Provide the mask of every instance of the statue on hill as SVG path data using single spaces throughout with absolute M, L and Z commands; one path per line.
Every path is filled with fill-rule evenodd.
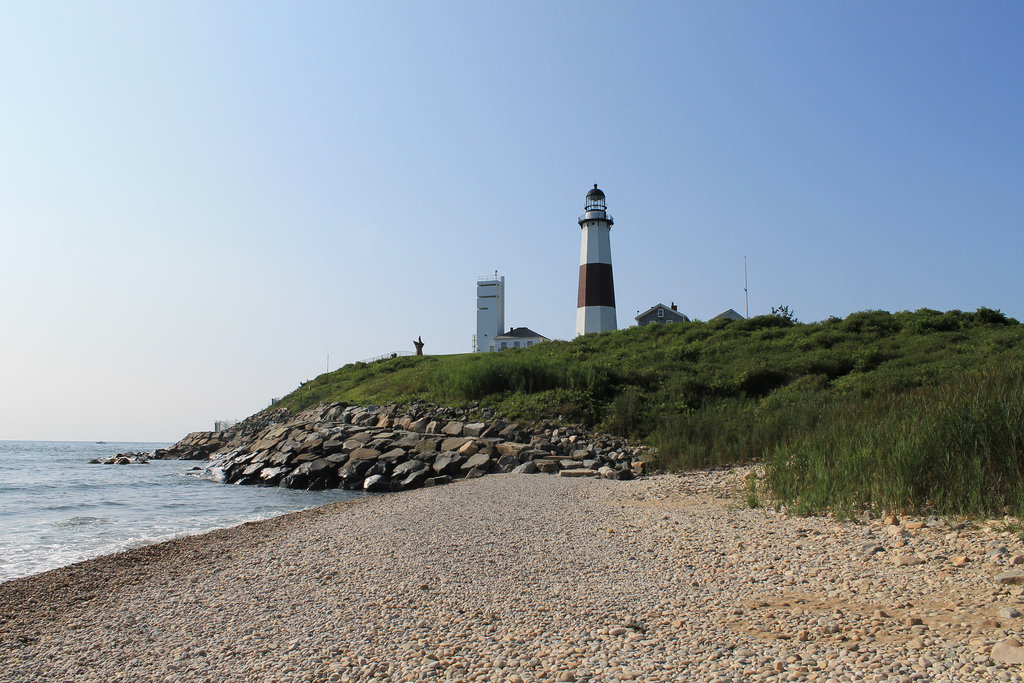
M 418 339 L 413 342 L 416 349 L 416 356 L 423 356 L 423 351 L 424 343 L 421 336 L 419 336 Z

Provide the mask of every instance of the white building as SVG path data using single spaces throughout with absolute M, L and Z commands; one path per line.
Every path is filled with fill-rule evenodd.
M 526 327 L 520 327 L 518 328 L 510 328 L 508 332 L 499 335 L 494 338 L 494 342 L 497 346 L 498 351 L 514 348 L 526 348 L 538 343 L 550 340 Z
M 495 276 L 487 276 L 478 278 L 477 285 L 477 331 L 474 339 L 473 352 L 489 352 L 497 350 L 494 339 L 504 331 L 504 305 L 505 295 L 504 290 L 505 278 L 495 272 Z

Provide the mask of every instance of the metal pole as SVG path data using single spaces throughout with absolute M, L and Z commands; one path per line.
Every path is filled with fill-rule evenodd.
M 745 304 L 745 317 L 749 319 L 749 306 L 748 293 L 747 270 L 747 258 L 748 257 L 744 256 L 744 282 Z

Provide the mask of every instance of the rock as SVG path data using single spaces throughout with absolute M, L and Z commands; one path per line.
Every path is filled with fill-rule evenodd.
M 338 476 L 342 480 L 344 488 L 354 488 L 361 487 L 364 477 L 366 477 L 374 463 L 368 460 L 360 460 L 356 461 L 350 461 L 338 469 Z
M 464 437 L 450 437 L 445 439 L 441 442 L 439 447 L 442 452 L 447 451 L 456 451 L 471 440 Z
M 897 555 L 893 561 L 896 566 L 911 566 L 925 563 L 923 559 L 916 555 Z
M 409 423 L 407 428 L 409 431 L 422 434 L 426 432 L 427 426 L 430 421 L 425 417 L 413 421 Z
M 1000 608 L 998 613 L 1000 617 L 1007 619 L 1012 619 L 1019 618 L 1022 614 L 1019 610 L 1011 606 L 1005 606 Z
M 432 468 L 437 474 L 454 475 L 460 473 L 460 467 L 465 459 L 455 453 L 442 453 L 433 461 Z
M 462 436 L 465 425 L 463 422 L 457 421 L 450 421 L 442 428 L 441 433 L 449 436 L 456 437 Z
M 329 455 L 341 452 L 344 448 L 344 443 L 342 440 L 333 438 L 324 442 L 322 449 L 325 455 Z
M 925 526 L 925 522 L 921 521 L 909 521 L 904 524 L 905 528 L 909 530 L 917 530 L 922 528 Z
M 598 474 L 595 470 L 580 468 L 573 469 L 564 469 L 558 472 L 558 476 L 563 477 L 588 477 L 597 476 Z
M 451 483 L 453 481 L 451 476 L 443 475 L 438 477 L 427 478 L 424 482 L 424 487 L 431 487 L 443 485 Z
M 949 562 L 956 567 L 963 567 L 967 562 L 967 557 L 964 555 L 958 555 L 950 558 Z
M 482 422 L 476 422 L 474 423 L 469 423 L 465 425 L 462 431 L 462 435 L 468 437 L 479 437 L 486 428 L 488 426 Z
M 496 465 L 498 471 L 505 473 L 511 472 L 516 468 L 520 466 L 518 459 L 510 455 L 506 455 L 499 458 Z
M 279 485 L 283 487 L 295 489 L 306 489 L 309 482 L 309 473 L 301 466 L 281 479 Z
M 380 455 L 380 459 L 387 462 L 392 463 L 402 460 L 406 457 L 406 453 L 404 449 L 400 448 L 393 448 Z
M 861 545 L 861 555 L 865 557 L 869 557 L 877 553 L 881 553 L 885 552 L 885 548 L 877 543 L 871 541 Z
M 480 445 L 474 441 L 468 441 L 455 450 L 460 454 L 469 457 L 480 451 Z
M 363 489 L 369 492 L 381 492 L 390 490 L 391 486 L 390 480 L 386 477 L 380 474 L 378 474 L 367 477 L 363 484 Z
M 487 475 L 487 470 L 480 468 L 475 467 L 469 470 L 466 474 L 466 478 L 469 479 L 478 478 Z
M 527 444 L 511 442 L 502 442 L 495 445 L 499 455 L 511 455 L 518 456 L 525 451 L 530 450 Z
M 424 453 L 437 451 L 443 440 L 439 437 L 427 437 L 420 440 L 413 449 L 417 453 Z
M 531 460 L 512 469 L 511 474 L 533 474 L 539 471 L 536 464 Z
M 399 482 L 399 488 L 402 490 L 408 490 L 421 487 L 432 473 L 431 470 L 423 468 L 412 472 Z
M 486 473 L 491 469 L 493 462 L 491 457 L 484 453 L 478 453 L 468 458 L 461 466 L 460 469 L 467 472 L 473 469 L 479 469 Z
M 1024 664 L 1024 648 L 1020 647 L 1020 643 L 1015 639 L 1010 638 L 999 642 L 992 648 L 991 655 L 992 659 L 998 662 L 1010 664 Z
M 616 470 L 615 474 L 614 479 L 622 481 L 630 480 L 634 479 L 634 472 L 628 464 Z
M 413 459 L 415 460 L 409 460 L 398 465 L 393 469 L 392 476 L 395 478 L 403 478 L 412 473 L 422 470 L 426 468 L 426 464 L 422 461 Z
M 504 428 L 499 432 L 498 436 L 506 441 L 518 441 L 521 437 L 521 428 L 519 423 L 511 423 Z
M 922 650 L 925 646 L 923 640 L 919 637 L 915 637 L 910 640 L 907 644 L 907 648 L 914 650 Z
M 381 453 L 375 449 L 360 447 L 352 451 L 349 456 L 349 461 L 352 462 L 359 460 L 376 460 L 380 457 Z
M 1008 565 L 1015 566 L 1024 564 L 1024 555 L 1016 554 L 1010 557 L 1008 561 Z
M 276 485 L 281 477 L 287 472 L 286 468 L 276 467 L 268 467 L 261 470 L 259 476 L 261 482 L 267 485 Z
M 1024 585 L 1024 570 L 1011 570 L 999 574 L 994 577 L 994 580 L 998 583 L 1009 585 Z
M 414 434 L 406 434 L 392 442 L 392 447 L 396 447 L 406 449 L 406 450 L 415 449 L 422 440 L 421 438 Z

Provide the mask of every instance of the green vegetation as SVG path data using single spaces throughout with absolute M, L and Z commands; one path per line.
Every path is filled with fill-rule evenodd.
M 1024 475 L 1024 326 L 995 310 L 899 312 L 869 311 L 809 324 L 799 323 L 785 306 L 774 314 L 733 322 L 722 320 L 633 328 L 494 354 L 406 357 L 348 365 L 305 384 L 279 403 L 294 411 L 327 400 L 367 404 L 420 399 L 442 404 L 490 408 L 511 419 L 578 422 L 656 445 L 663 469 L 681 469 L 764 460 L 770 499 L 803 512 L 830 510 L 853 512 L 864 507 L 976 514 L 1022 511 Z M 764 503 L 752 487 L 749 500 Z

